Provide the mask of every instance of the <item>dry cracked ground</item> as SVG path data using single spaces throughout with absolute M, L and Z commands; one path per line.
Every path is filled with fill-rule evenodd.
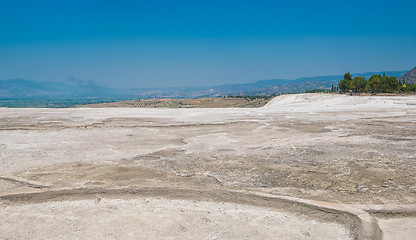
M 366 238 L 357 232 L 355 220 L 343 214 L 305 207 L 289 201 L 272 201 L 259 195 L 292 197 L 357 208 L 372 208 L 413 209 L 416 205 L 416 96 L 350 96 L 334 94 L 299 94 L 278 96 L 262 108 L 198 109 L 82 108 L 72 109 L 16 109 L 0 108 L 0 239 L 66 238 L 97 239 L 342 239 Z M 383 233 L 372 239 L 413 239 L 416 234 L 416 212 L 389 211 L 370 213 Z

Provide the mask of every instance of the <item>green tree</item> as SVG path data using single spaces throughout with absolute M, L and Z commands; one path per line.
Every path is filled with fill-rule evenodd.
M 394 91 L 400 87 L 399 82 L 396 77 L 391 77 L 378 75 L 374 75 L 370 77 L 367 87 L 368 90 L 374 92 L 392 92 Z
M 344 74 L 344 79 L 351 80 L 352 80 L 352 74 L 351 76 L 350 72 L 348 72 Z
M 366 81 L 365 77 L 355 77 L 355 78 L 351 80 L 350 87 L 351 90 L 355 92 L 361 92 L 365 91 L 365 88 L 367 84 L 367 79 Z
M 407 91 L 416 92 L 416 84 L 408 84 L 407 89 Z
M 348 72 L 344 74 L 344 78 L 341 80 L 339 84 L 338 84 L 341 91 L 344 92 L 350 90 L 351 86 L 352 77 L 350 73 Z
M 384 90 L 386 92 L 392 92 L 397 89 L 398 85 L 399 87 L 399 82 L 397 78 L 393 76 L 394 77 L 385 77 L 385 86 L 386 86 Z
M 367 86 L 367 90 L 373 92 L 381 92 L 383 88 L 382 86 L 383 82 L 383 77 L 380 75 L 374 75 L 370 77 Z
M 339 87 L 342 92 L 344 92 L 350 89 L 350 83 L 351 81 L 346 79 L 342 79 L 339 84 Z

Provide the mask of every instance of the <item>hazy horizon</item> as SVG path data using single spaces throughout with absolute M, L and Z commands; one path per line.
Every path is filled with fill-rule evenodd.
M 28 79 L 24 78 L 20 78 L 0 79 L 0 81 L 7 80 L 21 80 L 34 81 L 40 83 L 50 82 L 59 83 L 64 83 L 78 86 L 95 87 L 93 86 L 100 87 L 116 89 L 160 89 L 189 88 L 206 88 L 222 86 L 240 84 L 244 85 L 245 84 L 250 84 L 255 83 L 259 81 L 271 81 L 275 80 L 288 81 L 293 81 L 304 78 L 314 78 L 335 76 L 339 76 L 339 79 L 341 79 L 344 73 L 338 74 L 325 75 L 309 76 L 301 76 L 303 77 L 289 79 L 285 78 L 258 79 L 246 82 L 230 83 L 225 82 L 214 85 L 201 85 L 195 86 L 191 85 L 177 86 L 166 86 L 144 87 L 140 87 L 118 86 L 108 86 L 100 84 L 93 80 L 75 78 L 70 76 L 67 80 L 61 81 L 48 81 Z M 379 71 L 372 71 L 356 73 L 352 72 L 352 76 L 364 76 L 364 74 L 374 73 L 379 74 L 386 74 L 400 72 L 406 72 L 411 69 L 407 69 L 405 70 Z M 320 81 L 325 81 L 324 79 Z
M 374 1 L 341 3 L 330 1 L 298 1 L 294 3 L 275 1 L 214 1 L 205 2 L 187 1 L 125 1 L 121 3 L 109 1 L 74 1 L 68 2 L 46 1 L 6 1 L 0 2 L 0 67 L 0 79 L 20 78 L 38 81 L 50 81 L 67 82 L 71 79 L 94 82 L 99 86 L 135 88 L 212 86 L 226 84 L 247 83 L 265 79 L 291 79 L 314 76 L 339 75 L 349 71 L 353 73 L 409 70 L 415 67 L 416 44 L 416 18 L 412 11 L 416 6 L 413 1 Z

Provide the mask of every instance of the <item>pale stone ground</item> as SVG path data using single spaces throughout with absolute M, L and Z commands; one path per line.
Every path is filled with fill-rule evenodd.
M 21 206 L 7 206 L 2 211 L 2 223 L 0 227 L 1 236 L 6 236 L 21 239 L 31 239 L 35 236 L 45 236 L 49 238 L 58 239 L 62 237 L 69 239 L 300 239 L 349 239 L 348 231 L 340 224 L 332 223 L 324 223 L 308 218 L 296 216 L 285 212 L 278 212 L 271 209 L 228 203 L 221 203 L 201 201 L 172 200 L 149 198 L 140 198 L 127 200 L 113 199 L 104 199 L 98 203 L 90 200 L 84 200 L 41 203 Z M 296 231 L 288 230 L 296 226 Z
M 416 218 L 414 217 L 402 218 L 398 217 L 400 218 L 377 218 L 377 220 L 384 233 L 384 239 L 394 239 L 407 240 L 411 240 L 415 239 L 416 235 Z
M 352 96 L 325 94 L 280 95 L 261 109 L 125 109 L 120 108 L 88 109 L 0 109 L 0 194 L 90 187 L 107 189 L 123 187 L 156 187 L 174 189 L 199 189 L 246 190 L 347 204 L 390 204 L 414 206 L 416 201 L 416 96 Z M 246 205 L 232 199 L 225 208 L 234 214 L 232 219 L 215 211 L 216 222 L 223 227 L 202 223 L 204 216 L 197 208 L 217 208 L 219 202 L 207 195 L 208 201 L 196 203 L 196 208 L 180 212 L 180 206 L 188 206 L 188 200 L 149 198 L 154 210 L 167 208 L 165 213 L 152 218 L 158 225 L 144 221 L 140 227 L 152 238 L 194 238 L 198 235 L 206 239 L 240 238 L 246 233 L 250 238 L 280 236 L 284 239 L 343 239 L 353 235 L 350 228 L 335 219 L 323 218 L 319 213 L 299 214 L 295 210 L 278 208 L 261 208 L 254 203 Z M 9 222 L 1 222 L 0 227 L 9 231 L 0 231 L 0 238 L 69 238 L 86 236 L 106 238 L 129 236 L 129 229 L 137 226 L 132 222 L 118 221 L 118 229 L 106 227 L 106 214 L 111 219 L 122 219 L 132 204 L 136 222 L 152 213 L 149 209 L 139 213 L 145 199 L 126 200 L 124 195 L 112 200 L 105 198 L 98 205 L 84 199 L 17 203 L 1 202 L 0 215 Z M 413 235 L 415 230 L 415 218 L 400 215 L 399 218 L 378 218 L 386 239 L 402 239 Z M 66 208 L 83 209 L 69 214 L 72 223 L 63 218 Z M 271 212 L 272 219 L 254 221 L 265 212 Z M 102 219 L 104 225 L 92 225 L 96 213 Z M 106 212 L 104 208 L 118 204 L 120 211 Z M 282 228 L 282 216 L 287 216 L 287 227 Z M 81 229 L 78 235 L 73 235 L 72 228 Z M 188 230 L 180 232 L 178 227 L 182 224 Z M 214 230 L 218 229 L 218 236 L 210 235 Z M 62 227 L 50 228 L 52 222 Z M 22 233 L 20 225 L 30 230 Z M 187 222 L 190 217 L 196 221 Z

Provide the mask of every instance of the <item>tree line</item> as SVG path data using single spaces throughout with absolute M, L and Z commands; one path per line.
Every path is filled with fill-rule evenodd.
M 352 78 L 352 76 L 349 72 L 344 74 L 344 78 L 340 81 L 338 85 L 341 92 L 360 92 L 383 93 L 406 92 L 416 92 L 416 84 L 412 84 L 399 81 L 395 76 L 391 77 L 383 75 L 375 75 L 371 76 L 368 81 L 365 77 L 360 77 L 360 76 Z

